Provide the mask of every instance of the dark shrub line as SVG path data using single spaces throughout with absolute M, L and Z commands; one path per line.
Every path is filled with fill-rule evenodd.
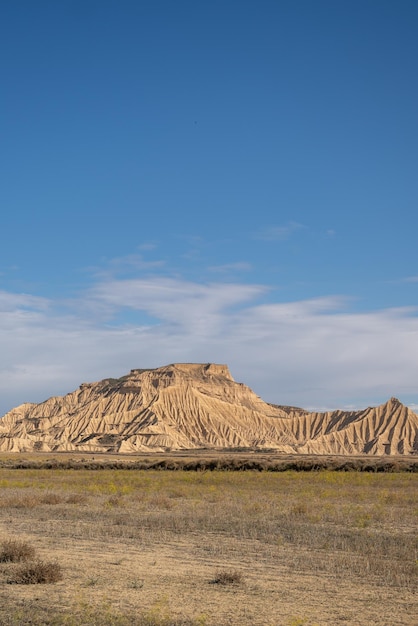
M 235 458 L 201 459 L 188 460 L 184 459 L 174 459 L 169 457 L 157 460 L 125 461 L 101 460 L 80 460 L 38 460 L 14 460 L 0 461 L 0 467 L 12 469 L 61 469 L 76 470 L 80 469 L 99 470 L 103 469 L 184 471 L 256 471 L 281 472 L 290 471 L 305 472 L 326 470 L 348 472 L 376 472 L 383 473 L 406 472 L 418 473 L 418 459 L 404 459 L 388 460 L 380 458 L 347 458 L 343 459 L 335 458 L 310 458 L 270 460 L 266 459 L 249 459 Z

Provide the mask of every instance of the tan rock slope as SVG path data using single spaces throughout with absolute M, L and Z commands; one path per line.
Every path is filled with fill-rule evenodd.
M 352 412 L 336 411 L 324 413 L 309 412 L 298 408 L 273 405 L 263 402 L 249 387 L 234 381 L 226 365 L 178 363 L 155 369 L 136 369 L 120 379 L 106 379 L 96 383 L 82 384 L 77 390 L 62 397 L 53 397 L 40 404 L 24 404 L 12 410 L 0 419 L 0 451 L 75 451 L 127 453 L 152 450 L 243 447 L 272 448 L 284 453 L 337 454 L 351 455 L 358 454 L 413 454 L 418 452 L 418 416 L 395 398 L 378 407 Z

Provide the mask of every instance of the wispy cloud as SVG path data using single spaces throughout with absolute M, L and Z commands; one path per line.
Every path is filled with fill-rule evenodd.
M 418 281 L 418 276 L 410 276 L 402 279 L 402 282 L 407 283 L 417 283 Z
M 209 271 L 214 272 L 221 273 L 221 274 L 233 272 L 249 272 L 252 268 L 252 264 L 245 262 L 236 262 L 227 264 L 211 266 L 208 269 Z
M 146 252 L 147 251 L 151 251 L 156 249 L 157 247 L 157 243 L 152 241 L 148 242 L 145 242 L 141 244 L 138 246 L 138 250 Z
M 0 266 L 0 276 L 6 276 L 10 274 L 11 273 L 17 272 L 19 269 L 20 268 L 16 265 L 13 265 L 5 267 L 1 268 Z
M 96 279 L 115 276 L 125 276 L 135 274 L 155 271 L 165 266 L 165 260 L 152 260 L 154 261 L 145 260 L 141 254 L 131 254 L 124 256 L 108 259 L 104 259 L 101 266 L 96 268 L 88 268 L 88 271 L 94 275 Z
M 133 254 L 111 259 L 108 264 L 110 269 L 116 272 L 122 272 L 127 270 L 136 271 L 148 270 L 163 267 L 166 263 L 162 260 L 148 261 L 144 260 L 143 256 L 139 254 Z
M 252 300 L 266 292 L 266 288 L 258 285 L 219 283 L 199 284 L 184 280 L 164 277 L 154 277 L 147 279 L 139 279 L 104 281 L 98 284 L 86 294 L 87 300 L 93 303 L 97 303 L 99 307 L 106 306 L 111 310 L 115 312 L 122 308 L 128 308 L 139 311 L 143 311 L 157 320 L 163 320 L 167 323 L 190 329 L 196 325 L 207 330 L 222 313 L 226 315 L 228 309 Z
M 416 395 L 416 372 L 418 368 L 418 310 L 411 308 L 383 309 L 364 313 L 352 312 L 351 302 L 340 295 L 292 302 L 261 303 L 261 299 L 269 289 L 262 285 L 218 282 L 204 284 L 162 276 L 126 279 L 102 276 L 75 300 L 64 302 L 0 291 L 0 413 L 24 401 L 40 401 L 51 395 L 68 392 L 82 382 L 110 376 L 118 376 L 135 367 L 154 367 L 175 361 L 228 362 L 235 379 L 249 385 L 267 401 L 308 407 L 365 406 L 384 400 L 391 396 Z M 129 324 L 116 322 L 122 311 L 130 311 Z M 144 313 L 149 321 L 142 323 Z
M 50 301 L 46 298 L 25 294 L 18 294 L 9 292 L 2 290 L 4 291 L 0 291 L 0 313 L 3 313 L 7 311 L 11 311 L 20 310 L 21 312 L 26 311 L 45 311 L 50 305 Z
M 295 221 L 291 221 L 283 225 L 275 226 L 271 226 L 263 230 L 256 234 L 256 238 L 259 239 L 269 241 L 283 241 L 289 239 L 293 234 L 306 228 L 306 226 Z

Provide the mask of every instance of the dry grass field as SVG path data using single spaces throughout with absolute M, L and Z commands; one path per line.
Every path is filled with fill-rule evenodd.
M 14 626 L 26 624 L 120 626 L 257 626 L 348 625 L 405 626 L 418 624 L 417 580 L 418 574 L 417 515 L 418 511 L 418 473 L 409 472 L 338 472 L 324 469 L 319 471 L 173 471 L 125 469 L 11 469 L 9 459 L 3 459 L 0 475 L 0 624 Z M 50 582 L 41 577 L 48 574 L 54 579 Z

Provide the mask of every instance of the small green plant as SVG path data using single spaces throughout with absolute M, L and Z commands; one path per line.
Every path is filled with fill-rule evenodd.
M 86 587 L 94 587 L 98 585 L 99 583 L 99 578 L 97 577 L 92 577 L 88 579 L 85 584 Z
M 56 493 L 52 492 L 49 492 L 42 495 L 41 499 L 41 503 L 44 504 L 52 505 L 61 504 L 63 500 L 62 496 Z
M 106 502 L 106 506 L 112 508 L 121 506 L 122 501 L 120 496 L 118 495 L 113 495 L 109 497 Z
M 0 562 L 20 562 L 29 560 L 34 558 L 35 554 L 35 550 L 33 546 L 26 542 L 21 540 L 7 540 L 2 543 L 0 550 Z
M 142 579 L 133 579 L 128 583 L 128 587 L 131 589 L 142 589 L 144 585 L 144 580 Z
M 69 504 L 82 504 L 86 503 L 87 499 L 85 495 L 77 493 L 73 493 L 68 496 L 65 501 Z
M 307 505 L 303 502 L 298 502 L 292 506 L 290 510 L 290 514 L 295 517 L 305 518 L 308 514 L 308 509 Z

